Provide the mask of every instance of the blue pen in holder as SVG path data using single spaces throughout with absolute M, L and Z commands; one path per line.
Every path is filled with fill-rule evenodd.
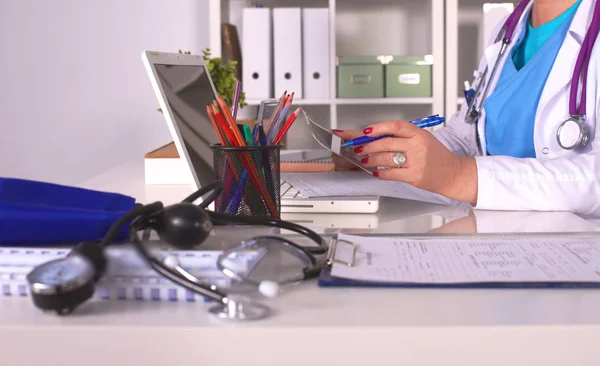
M 222 182 L 224 186 L 223 192 L 218 196 L 215 202 L 215 211 L 234 215 L 259 216 L 280 219 L 280 155 L 281 145 L 251 146 L 222 146 L 218 144 L 212 144 L 215 179 Z

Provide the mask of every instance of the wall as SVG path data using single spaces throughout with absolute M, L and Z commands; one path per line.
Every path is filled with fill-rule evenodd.
M 208 0 L 93 0 L 11 1 L 1 0 L 0 5 L 0 113 L 0 176 L 29 178 L 66 184 L 75 184 L 127 160 L 143 158 L 143 154 L 171 140 L 162 115 L 156 111 L 158 104 L 141 60 L 141 52 L 146 49 L 175 52 L 180 48 L 197 52 L 209 45 L 208 22 Z

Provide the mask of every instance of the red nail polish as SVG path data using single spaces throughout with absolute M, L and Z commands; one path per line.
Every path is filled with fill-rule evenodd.
M 365 129 L 364 128 L 363 133 L 366 135 L 370 134 L 370 133 L 374 130 L 370 127 Z
M 363 147 L 361 146 L 359 146 L 355 148 L 354 151 L 356 153 L 361 153 L 363 151 Z
M 379 176 L 379 172 L 378 171 L 374 171 L 373 174 L 376 178 L 377 177 Z
M 338 129 L 334 129 L 333 132 L 343 132 L 343 130 Z
M 368 157 L 363 158 L 361 159 L 361 163 L 366 164 L 368 161 Z

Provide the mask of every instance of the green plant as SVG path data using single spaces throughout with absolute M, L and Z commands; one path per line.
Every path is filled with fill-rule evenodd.
M 206 48 L 203 52 L 203 57 L 210 74 L 216 90 L 219 95 L 223 97 L 223 98 L 229 106 L 232 106 L 236 80 L 236 68 L 237 62 L 231 60 L 225 65 L 223 65 L 221 57 L 211 57 L 211 53 L 209 48 Z M 245 100 L 245 93 L 240 92 L 239 99 L 239 103 L 240 109 L 248 105 Z
M 225 65 L 222 64 L 222 57 L 211 57 L 211 53 L 209 48 L 206 48 L 203 52 L 203 57 L 215 87 L 216 91 L 225 101 L 230 107 L 233 102 L 233 97 L 235 89 L 236 80 L 236 69 L 237 61 L 230 61 Z M 240 92 L 239 99 L 239 107 L 242 108 L 248 105 L 245 99 L 245 93 Z M 179 54 L 191 54 L 191 52 L 179 50 Z M 158 111 L 162 113 L 162 111 L 159 107 Z

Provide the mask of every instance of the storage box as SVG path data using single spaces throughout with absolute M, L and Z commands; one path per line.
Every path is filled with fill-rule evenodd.
M 389 56 L 385 65 L 385 97 L 432 97 L 432 72 L 433 56 L 427 55 L 425 56 Z
M 337 72 L 338 76 L 337 81 L 337 94 L 338 98 L 380 98 L 384 97 L 384 67 L 381 56 L 346 56 L 338 58 Z

